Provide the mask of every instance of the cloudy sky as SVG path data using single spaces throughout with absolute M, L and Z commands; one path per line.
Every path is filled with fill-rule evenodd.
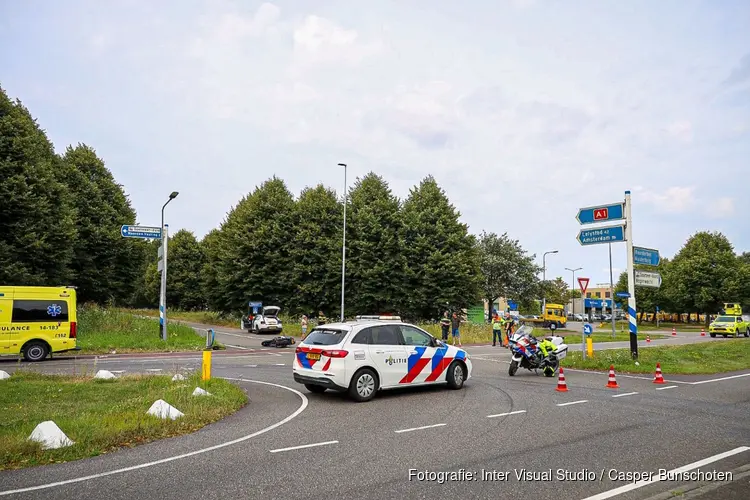
M 160 207 L 173 189 L 181 194 L 167 209 L 171 231 L 187 227 L 199 237 L 218 225 L 238 200 L 272 175 L 284 178 L 293 193 L 320 182 L 342 192 L 343 173 L 336 163 L 349 163 L 349 181 L 373 171 L 383 176 L 400 198 L 429 173 L 436 177 L 473 231 L 507 232 L 540 258 L 545 251 L 560 251 L 547 259 L 548 276 L 572 277 L 565 268 L 582 267 L 593 283 L 609 280 L 607 245 L 582 247 L 577 241 L 577 208 L 622 200 L 625 190 L 632 190 L 634 242 L 672 256 L 695 230 L 724 231 L 738 250 L 750 250 L 750 1 L 544 1 L 540 0 L 408 1 L 285 0 L 272 3 L 213 0 L 16 2 L 0 1 L 0 85 L 30 108 L 59 150 L 82 141 L 94 147 L 129 193 L 142 225 L 159 225 Z M 615 275 L 625 267 L 625 244 L 613 244 Z

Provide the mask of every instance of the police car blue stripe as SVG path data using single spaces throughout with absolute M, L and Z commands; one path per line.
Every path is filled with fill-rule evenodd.
M 445 356 L 448 350 L 447 346 L 437 349 L 435 354 L 432 359 L 432 371 L 435 371 L 438 367 Z
M 408 361 L 408 368 L 407 373 L 411 372 L 414 367 L 419 359 L 421 358 L 425 351 L 427 347 L 415 347 L 416 353 L 409 356 Z

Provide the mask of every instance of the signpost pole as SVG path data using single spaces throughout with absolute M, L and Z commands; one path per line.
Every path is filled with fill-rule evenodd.
M 610 242 L 609 246 L 610 286 L 611 308 L 612 337 L 614 340 L 616 336 L 616 327 L 615 310 L 615 306 L 613 278 L 612 255 L 612 246 Z
M 638 356 L 637 327 L 635 287 L 634 252 L 632 222 L 631 194 L 629 190 L 625 193 L 626 240 L 627 256 L 628 289 L 629 294 L 628 301 L 628 311 L 630 338 L 630 345 L 632 358 L 637 360 Z
M 167 255 L 168 225 L 164 225 L 162 231 L 161 238 L 162 236 L 162 264 L 161 277 L 160 304 L 159 308 L 160 314 L 160 331 L 162 340 L 167 340 L 167 327 L 166 304 L 166 290 L 167 268 Z
M 586 358 L 586 332 L 587 328 L 586 327 L 586 323 L 584 323 L 582 333 L 582 359 L 585 360 Z

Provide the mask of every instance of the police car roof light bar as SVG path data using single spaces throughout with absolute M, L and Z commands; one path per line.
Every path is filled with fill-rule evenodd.
M 356 320 L 372 320 L 397 321 L 401 321 L 400 316 L 390 316 L 380 315 L 382 316 L 374 315 L 359 315 L 361 316 L 356 316 Z

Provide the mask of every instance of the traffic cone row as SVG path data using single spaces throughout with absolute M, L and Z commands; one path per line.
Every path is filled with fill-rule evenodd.
M 648 334 L 646 337 L 646 342 L 649 343 L 651 342 L 650 337 Z
M 677 335 L 676 333 L 676 329 L 677 328 L 673 327 L 672 332 L 672 336 L 676 336 Z
M 703 326 L 701 329 L 701 336 L 705 336 L 705 330 Z
M 568 392 L 568 388 L 565 379 L 563 368 L 560 366 L 559 371 L 558 383 L 555 390 L 558 392 Z M 616 380 L 614 367 L 612 364 L 609 371 L 608 381 L 606 387 L 609 388 L 620 388 L 620 387 Z M 666 384 L 661 370 L 660 363 L 657 363 L 656 368 L 655 377 L 652 383 L 659 384 Z

